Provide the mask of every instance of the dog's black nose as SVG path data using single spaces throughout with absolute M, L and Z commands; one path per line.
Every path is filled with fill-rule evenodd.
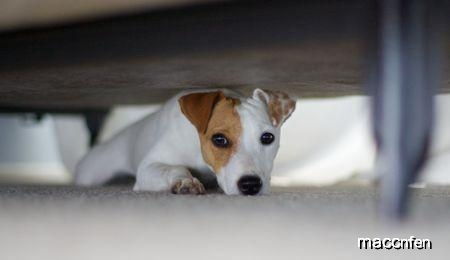
M 248 175 L 241 177 L 238 182 L 238 187 L 241 193 L 245 195 L 256 195 L 261 189 L 262 185 L 262 181 L 258 176 L 252 175 Z

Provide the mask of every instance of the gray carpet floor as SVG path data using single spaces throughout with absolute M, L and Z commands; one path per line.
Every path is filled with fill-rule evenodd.
M 374 187 L 349 185 L 325 188 L 277 189 L 269 196 L 251 197 L 231 196 L 215 193 L 202 196 L 191 196 L 144 192 L 136 193 L 124 186 L 93 188 L 50 186 L 0 186 L 0 259 L 304 259 L 359 259 L 363 258 L 444 259 L 450 254 L 450 188 L 430 188 L 414 190 L 409 221 L 405 223 L 386 223 L 377 214 L 377 193 Z M 429 238 L 432 242 L 432 250 L 358 250 L 357 237 L 394 237 L 407 238 L 412 235 L 418 238 Z

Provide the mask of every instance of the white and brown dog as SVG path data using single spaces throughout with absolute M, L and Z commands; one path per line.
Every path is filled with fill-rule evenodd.
M 132 173 L 137 179 L 133 190 L 160 191 L 171 191 L 175 193 L 201 194 L 205 192 L 203 184 L 190 173 L 194 171 L 199 174 L 216 176 L 218 185 L 227 194 L 241 194 L 248 195 L 267 194 L 270 190 L 270 176 L 274 159 L 279 148 L 280 127 L 295 109 L 295 102 L 284 93 L 255 89 L 252 96 L 248 98 L 229 90 L 204 90 L 186 91 L 177 95 L 164 104 L 161 109 L 130 126 L 108 141 L 93 148 L 78 164 L 76 175 L 76 183 L 82 185 L 101 185 L 119 173 L 124 172 Z

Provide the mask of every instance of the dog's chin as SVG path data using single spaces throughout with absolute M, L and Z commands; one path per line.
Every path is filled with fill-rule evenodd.
M 234 187 L 229 187 L 224 183 L 218 182 L 218 184 L 219 186 L 226 195 L 240 195 L 239 189 L 238 191 L 237 185 L 235 185 L 236 187 L 232 188 Z
M 217 177 L 217 181 L 218 185 L 223 192 L 227 195 L 239 195 L 240 193 L 238 188 L 235 182 L 234 183 L 226 178 L 225 177 L 224 173 L 220 173 L 216 175 Z

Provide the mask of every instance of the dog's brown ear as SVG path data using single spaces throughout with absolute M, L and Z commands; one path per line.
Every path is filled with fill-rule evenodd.
M 296 102 L 285 93 L 280 91 L 276 91 L 264 90 L 258 88 L 253 91 L 253 99 L 257 99 L 263 102 L 267 105 L 269 116 L 273 126 L 278 127 L 286 121 L 295 109 Z
M 186 117 L 197 129 L 199 133 L 205 133 L 214 108 L 217 103 L 226 97 L 221 91 L 216 91 L 214 92 L 192 93 L 181 97 L 178 101 L 182 112 Z

